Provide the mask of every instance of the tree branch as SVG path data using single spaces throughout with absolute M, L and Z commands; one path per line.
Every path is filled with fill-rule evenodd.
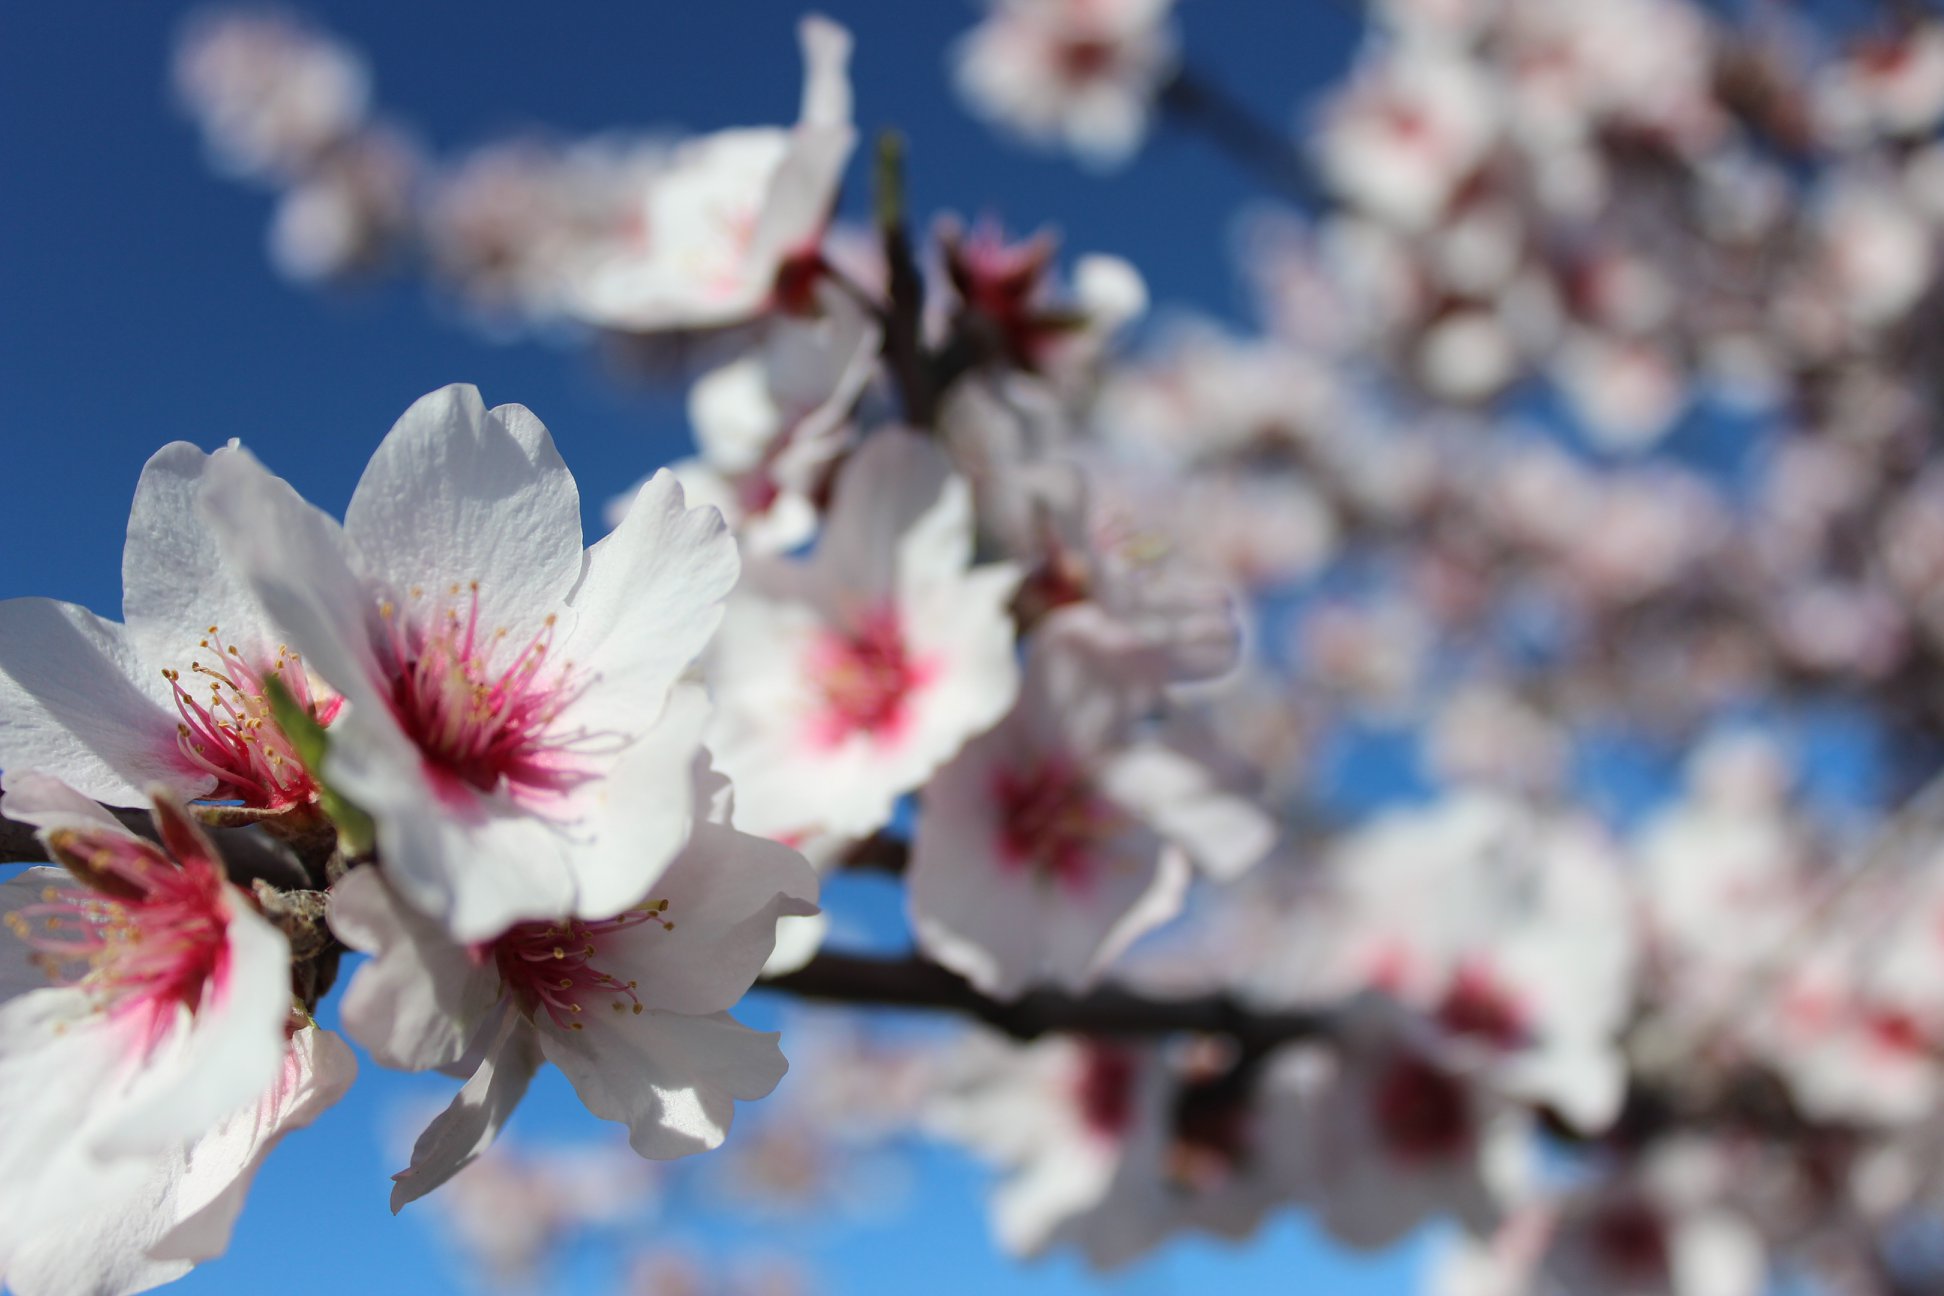
M 1253 112 L 1213 83 L 1184 70 L 1164 86 L 1159 100 L 1164 110 L 1181 125 L 1198 130 L 1238 163 L 1306 209 L 1321 206 L 1322 196 L 1302 155 L 1287 136 L 1257 118 Z
M 949 970 L 918 958 L 882 959 L 826 952 L 819 954 L 800 970 L 758 983 L 758 987 L 814 1000 L 955 1013 L 973 1018 L 1019 1040 L 1030 1040 L 1051 1032 L 1104 1036 L 1150 1036 L 1183 1033 L 1222 1035 L 1234 1039 L 1245 1054 L 1260 1053 L 1281 1044 L 1329 1034 L 1334 1016 L 1327 1011 L 1256 1012 L 1227 995 L 1204 995 L 1181 999 L 1151 998 L 1113 985 L 1079 996 L 1053 991 L 1036 991 L 1009 1003 L 986 997 Z

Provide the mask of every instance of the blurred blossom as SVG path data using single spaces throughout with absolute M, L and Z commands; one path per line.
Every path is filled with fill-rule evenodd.
M 213 162 L 227 172 L 268 182 L 282 182 L 301 175 L 363 125 L 371 94 L 366 62 L 349 48 L 293 16 L 273 10 L 230 10 L 199 13 L 186 25 L 179 40 L 174 70 L 175 90 L 202 130 Z
M 1037 144 L 1064 148 L 1092 167 L 1107 168 L 1121 163 L 1138 148 L 1147 133 L 1155 99 L 1175 68 L 1175 41 L 1169 20 L 1174 0 L 989 0 L 988 16 L 953 51 L 953 73 L 957 89 L 973 111 Z

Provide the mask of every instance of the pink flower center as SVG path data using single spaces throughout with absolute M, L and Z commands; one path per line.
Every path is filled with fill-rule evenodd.
M 1460 967 L 1436 1012 L 1436 1019 L 1448 1032 L 1481 1040 L 1501 1049 L 1516 1049 L 1529 1041 L 1529 1032 L 1522 1007 L 1510 990 L 1483 963 L 1468 961 Z
M 35 962 L 53 983 L 83 987 L 102 1011 L 129 1025 L 144 1055 L 171 1031 L 181 1008 L 196 1012 L 224 990 L 230 965 L 223 874 L 212 860 L 192 857 L 176 863 L 154 845 L 107 831 L 70 830 L 56 834 L 52 842 L 63 857 L 84 862 L 88 878 L 82 887 L 46 887 L 39 903 L 23 907 L 6 916 L 7 927 L 35 951 Z
M 278 809 L 308 803 L 316 796 L 317 786 L 273 718 L 265 682 L 274 677 L 320 725 L 329 725 L 341 708 L 341 699 L 315 697 L 297 655 L 281 645 L 267 671 L 256 669 L 236 646 L 224 644 L 217 626 L 211 625 L 198 645 L 213 654 L 209 660 L 193 658 L 188 669 L 195 682 L 185 686 L 180 670 L 164 669 L 180 717 L 177 729 L 177 746 L 189 763 L 218 780 L 207 799 L 239 802 L 251 808 Z
M 813 737 L 822 746 L 832 746 L 860 732 L 878 740 L 895 741 L 907 723 L 910 696 L 930 681 L 932 670 L 909 654 L 896 610 L 886 607 L 863 615 L 849 634 L 826 630 L 812 644 L 806 666 L 822 702 L 812 725 Z
M 1093 1133 L 1104 1138 L 1119 1139 L 1132 1126 L 1137 1069 L 1134 1057 L 1126 1050 L 1099 1043 L 1086 1043 L 1083 1047 L 1081 1066 L 1075 1082 L 1075 1097 L 1083 1123 Z
M 530 1013 L 544 1012 L 559 1028 L 581 1031 L 589 1007 L 605 1003 L 613 1012 L 639 1014 L 643 1011 L 635 980 L 623 981 L 595 965 L 605 941 L 617 933 L 650 923 L 667 932 L 675 925 L 667 917 L 668 901 L 648 901 L 610 919 L 523 923 L 516 926 L 488 946 L 506 989 Z
M 467 587 L 450 586 L 449 600 L 417 617 L 400 617 L 393 603 L 380 604 L 380 612 L 389 633 L 392 662 L 391 705 L 398 722 L 418 748 L 435 784 L 450 798 L 464 800 L 467 789 L 509 795 L 528 809 L 571 792 L 590 776 L 580 760 L 591 735 L 558 732 L 555 721 L 580 690 L 570 662 L 553 667 L 550 656 L 556 619 L 551 615 L 526 643 L 509 651 L 506 630 L 482 631 L 477 582 Z
M 1075 38 L 1063 41 L 1057 46 L 1057 63 L 1062 76 L 1071 83 L 1085 83 L 1106 75 L 1116 64 L 1118 51 L 1114 44 L 1104 39 Z
M 1379 1078 L 1373 1093 L 1373 1106 L 1380 1137 L 1390 1152 L 1400 1160 L 1410 1164 L 1446 1160 L 1461 1154 L 1472 1142 L 1472 1119 L 1466 1095 L 1456 1079 L 1424 1059 L 1408 1054 L 1397 1057 Z
M 992 794 L 998 809 L 1000 859 L 1008 867 L 1033 869 L 1041 878 L 1054 881 L 1071 890 L 1083 890 L 1093 882 L 1102 843 L 1123 829 L 1124 817 L 1117 807 L 1097 794 L 1084 770 L 1071 757 L 1055 756 L 1026 769 L 1002 768 L 994 773 Z

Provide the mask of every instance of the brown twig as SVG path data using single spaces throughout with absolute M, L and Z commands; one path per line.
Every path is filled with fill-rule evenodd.
M 1222 993 L 1175 999 L 1151 997 L 1111 985 L 1083 995 L 1038 990 L 1010 1003 L 986 997 L 950 970 L 917 958 L 884 959 L 825 952 L 799 970 L 759 983 L 759 987 L 808 999 L 895 1008 L 949 1012 L 975 1019 L 1016 1039 L 1029 1040 L 1052 1032 L 1125 1037 L 1188 1033 L 1227 1036 L 1246 1054 L 1260 1053 L 1281 1044 L 1328 1035 L 1335 1019 L 1328 1011 L 1259 1012 Z

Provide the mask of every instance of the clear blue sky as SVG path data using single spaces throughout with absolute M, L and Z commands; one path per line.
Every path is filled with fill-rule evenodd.
M 180 437 L 210 448 L 236 435 L 319 504 L 340 511 L 371 448 L 413 397 L 449 381 L 476 381 L 491 402 L 526 402 L 548 423 L 581 481 L 592 533 L 601 501 L 685 445 L 678 395 L 617 386 L 587 355 L 536 344 L 494 345 L 450 323 L 414 285 L 326 297 L 280 282 L 262 253 L 268 198 L 211 176 L 165 89 L 170 39 L 186 5 L 73 2 L 0 8 L 0 432 L 4 439 L 8 550 L 0 596 L 50 594 L 116 613 L 122 526 L 140 462 L 162 443 Z M 371 56 L 380 103 L 444 150 L 529 124 L 574 131 L 664 123 L 700 129 L 790 120 L 799 91 L 793 3 L 542 5 L 446 0 L 339 0 L 306 10 Z M 945 47 L 974 14 L 951 0 L 833 0 L 823 7 L 858 33 L 855 75 L 861 123 L 900 126 L 911 136 L 911 185 L 917 210 L 996 211 L 1017 228 L 1056 222 L 1076 249 L 1120 252 L 1144 268 L 1158 300 L 1239 316 L 1242 298 L 1227 260 L 1228 218 L 1258 190 L 1221 159 L 1166 133 L 1128 171 L 1101 179 L 994 139 L 959 111 L 941 74 Z M 829 1293 L 1081 1292 L 1387 1292 L 1407 1290 L 1408 1258 L 1374 1266 L 1343 1261 L 1287 1220 L 1245 1254 L 1195 1241 L 1100 1288 L 1070 1261 L 1017 1270 L 989 1247 L 976 1171 L 961 1158 L 923 1157 L 910 1206 L 889 1221 L 831 1229 L 724 1226 L 677 1202 L 668 1228 L 694 1245 L 809 1256 Z M 403 1103 L 449 1091 L 445 1080 L 393 1076 L 368 1066 L 348 1102 L 280 1150 L 260 1180 L 230 1256 L 179 1285 L 184 1293 L 458 1292 L 424 1222 L 388 1216 L 386 1126 Z M 1284 120 L 1344 61 L 1357 21 L 1339 0 L 1275 4 L 1186 0 L 1189 55 L 1271 119 Z M 514 1128 L 535 1136 L 594 1136 L 596 1124 L 555 1084 L 543 1085 Z M 574 1290 L 600 1291 L 596 1264 L 577 1267 Z

